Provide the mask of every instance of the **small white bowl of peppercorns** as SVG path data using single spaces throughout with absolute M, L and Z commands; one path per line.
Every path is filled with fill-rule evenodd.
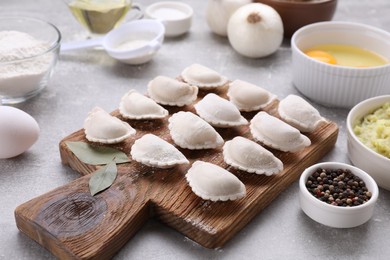
M 375 204 L 377 200 L 379 192 L 378 187 L 374 179 L 364 171 L 356 167 L 347 164 L 335 162 L 325 162 L 313 165 L 305 170 L 300 177 L 299 184 L 300 190 L 299 195 L 301 208 L 310 218 L 324 225 L 337 228 L 350 228 L 358 226 L 368 221 L 373 214 Z

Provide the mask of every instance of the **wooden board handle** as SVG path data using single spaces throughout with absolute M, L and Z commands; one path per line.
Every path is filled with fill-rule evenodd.
M 118 172 L 118 176 L 113 186 L 103 192 L 94 196 L 90 195 L 88 186 L 89 176 L 85 176 L 70 183 L 18 206 L 15 211 L 15 217 L 18 228 L 61 259 L 106 259 L 110 257 L 122 247 L 150 217 L 149 201 L 145 196 L 145 192 L 139 192 L 138 187 L 143 183 L 133 184 L 134 179 L 127 177 L 125 172 Z

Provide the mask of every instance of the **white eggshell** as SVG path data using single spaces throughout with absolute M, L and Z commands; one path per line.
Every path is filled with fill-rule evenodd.
M 0 106 L 0 159 L 4 159 L 14 157 L 21 154 L 31 147 L 38 139 L 40 129 L 38 124 L 35 119 L 28 114 L 21 110 L 13 107 L 5 106 Z

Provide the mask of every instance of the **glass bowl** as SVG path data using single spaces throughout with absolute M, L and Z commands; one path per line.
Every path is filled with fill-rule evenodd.
M 22 102 L 36 95 L 40 92 L 47 86 L 58 58 L 61 39 L 61 33 L 54 25 L 40 19 L 24 17 L 6 17 L 4 16 L 0 18 L 0 99 L 3 104 L 13 104 Z

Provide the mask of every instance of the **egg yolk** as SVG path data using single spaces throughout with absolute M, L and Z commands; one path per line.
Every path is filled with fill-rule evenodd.
M 305 52 L 305 54 L 312 58 L 317 60 L 323 62 L 330 64 L 337 64 L 335 57 L 327 52 L 318 50 L 313 50 Z

